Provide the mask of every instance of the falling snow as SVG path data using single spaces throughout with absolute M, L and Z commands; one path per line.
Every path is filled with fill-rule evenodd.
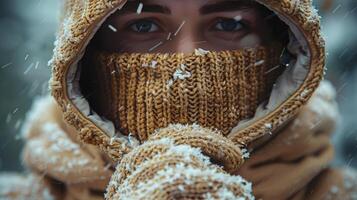
M 337 87 L 337 92 L 328 96 L 331 88 L 322 87 L 324 101 L 317 101 L 313 100 L 308 104 L 315 115 L 322 115 L 332 118 L 337 118 L 338 112 L 337 107 L 331 105 L 335 98 L 339 101 L 344 119 L 341 123 L 337 136 L 334 142 L 345 150 L 354 149 L 357 145 L 348 147 L 342 142 L 354 142 L 357 132 L 355 128 L 357 111 L 355 104 L 357 100 L 355 79 L 356 75 L 355 69 L 356 45 L 356 32 L 355 19 L 357 12 L 357 7 L 353 7 L 354 0 L 342 0 L 335 2 L 329 10 L 325 11 L 312 8 L 310 12 L 314 13 L 311 18 L 307 19 L 307 24 L 316 17 L 318 12 L 328 16 L 327 20 L 322 19 L 324 27 L 323 28 L 329 53 L 327 59 L 330 69 L 327 74 Z M 51 41 L 50 37 L 43 37 L 44 32 L 52 37 L 54 29 L 47 33 L 51 24 L 43 23 L 50 18 L 55 18 L 55 13 L 48 9 L 44 13 L 39 9 L 23 9 L 28 19 L 18 20 L 28 23 L 28 25 L 18 23 L 23 28 L 31 30 L 23 33 L 24 37 L 29 34 L 32 40 L 38 44 L 37 50 L 28 45 L 29 37 L 11 53 L 20 55 L 11 60 L 4 50 L 4 59 L 0 66 L 3 80 L 8 80 L 0 84 L 5 85 L 2 97 L 6 110 L 2 110 L 3 116 L 2 120 L 5 125 L 14 129 L 17 133 L 8 133 L 16 140 L 33 137 L 25 130 L 30 130 L 29 123 L 37 120 L 42 114 L 37 110 L 29 112 L 27 121 L 20 117 L 26 113 L 26 106 L 20 103 L 28 100 L 28 98 L 37 95 L 40 89 L 44 95 L 48 93 L 47 77 L 50 73 L 49 69 L 41 67 L 50 58 L 36 57 L 40 54 L 47 54 L 49 44 L 41 42 Z M 43 136 L 27 143 L 32 147 L 32 154 L 37 160 L 51 152 L 57 154 L 44 161 L 47 166 L 65 159 L 61 153 L 73 155 L 75 159 L 69 159 L 62 165 L 56 167 L 54 171 L 67 173 L 78 168 L 83 169 L 89 165 L 94 172 L 100 171 L 100 167 L 91 165 L 93 157 L 82 157 L 82 144 L 73 142 L 66 134 L 59 125 L 51 123 L 39 124 L 39 131 Z M 53 199 L 48 189 L 42 185 L 43 177 L 19 177 L 7 175 L 2 182 L 3 174 L 0 175 L 0 194 L 11 191 L 11 180 L 17 180 L 16 184 L 20 184 L 24 188 L 33 187 L 33 191 L 39 192 L 43 199 Z M 183 176 L 187 185 L 193 184 L 191 178 L 197 175 L 211 175 L 216 172 L 209 169 L 205 170 L 198 170 L 194 168 L 185 168 L 181 165 L 174 165 L 159 172 L 158 176 L 162 176 L 165 181 L 171 181 Z M 170 148 L 169 153 L 179 153 L 189 160 L 193 154 L 206 162 L 210 162 L 208 158 L 203 156 L 200 150 L 183 145 Z M 182 63 L 167 82 L 168 89 L 177 81 L 184 81 L 193 76 Z M 169 42 L 181 33 L 187 21 L 182 21 L 175 31 L 176 27 L 148 50 L 150 52 Z M 73 42 L 80 42 L 73 37 L 74 32 L 71 28 L 73 21 L 69 19 L 64 21 L 64 35 L 55 42 L 57 48 L 59 43 L 64 41 Z M 345 155 L 337 153 L 338 160 L 347 159 L 341 163 L 346 167 L 357 166 L 353 154 Z M 352 173 L 345 177 L 345 189 L 352 189 L 357 187 L 356 175 Z M 251 191 L 251 183 L 246 182 L 239 177 L 230 178 L 223 175 L 216 178 L 224 181 L 241 182 L 248 186 L 243 191 Z M 233 194 L 226 186 L 219 189 L 219 199 L 233 199 Z M 25 86 L 15 99 L 4 98 L 11 96 L 16 85 L 23 82 Z M 307 128 L 316 129 L 323 125 L 323 120 L 313 120 Z M 199 48 L 194 50 L 195 55 L 203 56 L 209 53 L 209 51 Z M 56 59 L 67 61 L 74 55 L 57 54 Z M 138 146 L 139 142 L 133 135 L 129 133 L 129 142 L 134 146 Z M 49 103 L 42 99 L 36 103 L 37 108 L 46 107 Z M 298 98 L 304 99 L 312 92 L 305 88 Z M 141 186 L 154 186 L 151 188 L 156 189 L 160 186 L 149 180 Z M 336 195 L 342 191 L 336 186 L 332 186 L 329 192 Z M 28 20 L 39 21 L 40 18 L 41 24 L 32 29 L 41 31 L 32 31 L 29 27 L 35 24 Z M 155 68 L 159 65 L 158 61 L 152 61 L 143 66 Z M 283 65 L 279 65 L 269 69 L 265 74 L 272 74 Z M 247 149 L 242 149 L 243 158 L 249 159 L 251 155 Z M 138 15 L 142 14 L 144 3 L 139 3 L 136 11 Z M 295 129 L 301 128 L 302 124 L 301 120 L 295 120 L 293 125 Z M 272 124 L 267 122 L 263 127 L 271 134 Z M 52 82 L 54 89 L 59 89 L 62 85 L 57 81 Z M 118 32 L 117 28 L 109 24 L 106 28 L 113 32 Z M 3 152 L 11 151 L 12 145 L 3 146 Z M 215 199 L 211 193 L 206 193 L 205 199 Z M 244 16 L 238 15 L 233 18 L 237 21 L 242 21 Z M 256 62 L 254 66 L 264 65 L 264 59 Z M 185 185 L 178 185 L 179 191 L 185 191 Z M 48 145 L 44 148 L 41 138 L 47 140 Z M 112 137 L 109 142 L 113 145 L 118 138 Z M 106 164 L 103 169 L 108 171 L 112 165 Z M 173 125 L 175 129 L 182 129 L 182 125 Z M 297 138 L 298 134 L 291 134 L 291 138 Z M 41 4 L 49 4 L 41 1 L 38 5 L 41 9 Z M 357 199 L 357 191 L 352 196 Z M 199 41 L 195 44 L 202 43 L 210 41 Z M 28 4 L 24 4 L 23 8 L 28 8 Z M 341 72 L 346 75 L 340 78 Z M 44 53 L 38 49 L 46 49 Z M 6 27 L 10 31 L 13 27 Z M 159 142 L 173 142 L 167 140 Z M 16 155 L 11 155 L 15 160 Z M 25 134 L 17 134 L 21 131 Z M 41 80 L 46 78 L 46 82 Z M 112 74 L 116 73 L 115 69 Z
M 141 13 L 143 9 L 143 5 L 144 7 L 143 3 L 139 3 L 137 10 L 137 14 L 141 14 Z
M 150 52 L 154 50 L 163 44 L 163 42 L 161 41 L 155 45 L 148 50 Z
M 11 61 L 10 63 L 4 64 L 6 65 L 1 66 L 1 69 L 4 69 L 12 65 Z
M 117 32 L 117 29 L 112 25 L 108 25 L 108 28 L 114 32 Z
M 180 32 L 184 25 L 185 25 L 186 21 L 183 21 L 178 28 L 174 34 L 174 36 L 177 36 L 179 32 Z

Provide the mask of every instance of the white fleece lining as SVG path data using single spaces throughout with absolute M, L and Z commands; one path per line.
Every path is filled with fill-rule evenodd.
M 311 58 L 311 54 L 309 50 L 307 42 L 304 36 L 300 30 L 291 22 L 284 16 L 277 14 L 279 18 L 289 26 L 289 42 L 286 48 L 289 52 L 297 58 L 289 61 L 289 65 L 283 73 L 278 79 L 272 90 L 268 103 L 262 103 L 257 109 L 253 118 L 245 120 L 240 121 L 237 126 L 232 129 L 230 133 L 234 133 L 245 128 L 253 123 L 257 121 L 276 109 L 280 105 L 295 92 L 304 81 L 308 73 L 310 65 Z
M 290 28 L 289 39 L 289 43 L 286 49 L 297 58 L 289 61 L 289 66 L 279 78 L 274 86 L 270 96 L 268 104 L 265 103 L 260 105 L 257 109 L 253 118 L 241 121 L 231 132 L 235 132 L 244 128 L 263 117 L 275 109 L 297 90 L 304 80 L 307 75 L 310 63 L 311 56 L 305 37 L 295 24 L 291 22 L 284 16 L 277 14 L 279 18 L 287 24 Z M 68 96 L 75 106 L 81 111 L 83 115 L 89 118 L 92 122 L 103 130 L 110 137 L 128 138 L 115 129 L 114 124 L 110 121 L 102 118 L 91 109 L 87 100 L 83 96 L 80 91 L 79 81 L 80 79 L 80 67 L 78 63 L 82 58 L 85 52 L 85 48 L 81 52 L 81 53 L 69 68 L 68 70 L 67 79 Z M 85 43 L 85 47 L 86 47 L 102 24 L 115 10 L 113 12 L 109 13 L 101 22 L 96 25 L 96 27 L 91 35 Z
M 114 124 L 110 121 L 101 117 L 90 108 L 89 103 L 84 97 L 81 92 L 79 83 L 80 77 L 80 71 L 81 73 L 80 67 L 78 64 L 83 57 L 85 53 L 86 48 L 91 40 L 94 36 L 101 26 L 110 15 L 117 11 L 121 7 L 117 9 L 114 9 L 105 16 L 102 21 L 97 24 L 91 34 L 85 42 L 84 47 L 81 51 L 79 56 L 77 58 L 68 69 L 67 78 L 67 89 L 68 97 L 82 114 L 93 122 L 97 126 L 101 128 L 109 137 L 117 137 L 126 139 L 129 143 L 129 137 L 126 136 L 115 130 Z

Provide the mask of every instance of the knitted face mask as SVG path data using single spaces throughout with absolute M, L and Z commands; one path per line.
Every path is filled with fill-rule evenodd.
M 158 128 L 166 127 L 170 124 L 178 123 L 185 124 L 191 124 L 196 123 L 202 126 L 217 129 L 225 135 L 242 120 L 253 116 L 258 105 L 267 99 L 270 90 L 277 76 L 269 71 L 279 65 L 280 51 L 273 48 L 259 47 L 249 49 L 215 52 L 197 51 L 191 54 L 145 54 L 135 53 L 131 54 L 109 53 L 95 53 L 96 62 L 95 66 L 98 82 L 94 89 L 98 91 L 95 104 L 100 104 L 98 112 L 112 121 L 123 134 L 133 134 L 143 141 Z

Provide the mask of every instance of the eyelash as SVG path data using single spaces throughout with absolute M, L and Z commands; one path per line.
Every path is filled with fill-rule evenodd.
M 131 21 L 127 23 L 128 24 L 124 26 L 126 27 L 125 29 L 138 34 L 144 34 L 155 33 L 159 31 L 162 30 L 163 30 L 160 24 L 160 23 L 157 22 L 157 20 L 150 18 L 143 18 L 141 19 L 136 19 Z M 132 30 L 132 26 L 136 26 L 135 25 L 141 22 L 146 22 L 146 21 L 150 22 L 157 26 L 158 29 L 158 31 L 157 31 L 149 32 L 141 32 Z
M 150 18 L 144 18 L 140 19 L 136 19 L 129 22 L 127 24 L 125 29 L 138 34 L 143 34 L 156 33 L 160 31 L 161 30 L 163 30 L 160 24 L 160 23 L 157 22 L 157 20 Z M 218 23 L 223 22 L 227 20 L 232 20 L 233 18 L 222 17 L 214 20 L 214 21 L 211 25 L 209 30 L 213 31 L 224 32 L 236 32 L 241 31 L 245 29 L 248 29 L 249 27 L 245 21 L 245 20 L 242 19 L 238 21 L 242 27 L 241 28 L 242 30 L 233 31 L 229 31 L 219 30 L 216 28 L 218 24 Z M 154 24 L 158 29 L 157 31 L 147 32 L 141 32 L 133 30 L 132 27 L 141 22 L 150 22 Z
M 216 27 L 218 23 L 228 20 L 235 20 L 232 18 L 223 17 L 215 19 L 213 23 L 212 23 L 210 27 L 212 27 L 209 29 L 213 31 L 224 32 L 229 32 L 227 31 L 219 30 L 218 31 Z M 241 24 L 242 28 L 240 29 L 244 30 L 242 29 L 248 29 L 249 27 L 245 20 L 241 19 L 241 20 L 235 22 L 239 22 Z M 234 32 L 238 32 L 236 31 L 231 31 Z M 240 31 L 241 31 L 241 30 L 237 30 Z

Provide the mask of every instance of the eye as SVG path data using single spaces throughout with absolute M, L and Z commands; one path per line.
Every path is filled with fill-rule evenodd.
M 244 27 L 243 23 L 238 20 L 232 19 L 220 19 L 215 25 L 215 27 L 214 27 L 216 30 L 230 32 L 239 31 L 244 28 Z
M 154 32 L 159 30 L 159 26 L 153 21 L 151 20 L 138 20 L 130 25 L 130 29 L 135 32 L 141 33 L 145 33 Z

